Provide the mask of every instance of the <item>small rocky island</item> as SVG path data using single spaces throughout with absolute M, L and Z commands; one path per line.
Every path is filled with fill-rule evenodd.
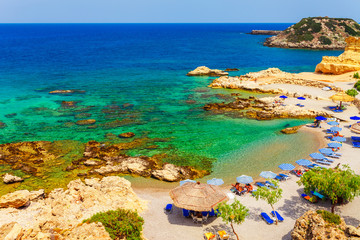
M 345 39 L 350 36 L 360 36 L 360 25 L 354 20 L 347 18 L 312 17 L 304 18 L 299 22 L 291 26 L 277 35 L 266 39 L 264 45 L 271 47 L 292 48 L 315 49 L 344 49 L 346 45 Z

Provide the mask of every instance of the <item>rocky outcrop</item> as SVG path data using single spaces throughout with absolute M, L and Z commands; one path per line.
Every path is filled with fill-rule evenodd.
M 135 133 L 131 132 L 125 132 L 127 133 L 123 133 L 119 134 L 119 137 L 122 138 L 130 138 L 135 136 Z
M 279 102 L 279 99 L 271 97 L 262 98 L 258 99 L 254 97 L 248 98 L 237 98 L 234 102 L 228 103 L 216 103 L 206 104 L 203 108 L 207 111 L 211 111 L 216 114 L 220 114 L 231 115 L 232 117 L 243 118 L 255 119 L 260 120 L 268 120 L 284 118 L 293 118 L 297 119 L 308 118 L 313 118 L 319 115 L 328 116 L 330 115 L 325 112 L 321 111 L 317 111 L 309 109 L 305 109 L 294 105 L 290 105 L 282 106 L 278 104 L 275 104 L 275 100 Z
M 165 164 L 163 167 L 163 169 L 157 170 L 152 171 L 152 176 L 160 180 L 172 182 L 181 180 L 182 172 L 183 171 L 185 170 L 180 167 L 176 166 L 172 164 Z
M 341 74 L 354 71 L 360 70 L 360 38 L 353 37 L 349 37 L 345 40 L 347 44 L 344 53 L 343 53 L 337 57 L 324 56 L 321 61 L 316 67 L 315 73 L 316 72 L 328 74 Z
M 4 195 L 0 197 L 0 208 L 10 208 L 8 207 L 17 208 L 22 207 L 28 205 L 30 200 L 30 192 L 27 190 L 21 190 L 19 191 L 18 191 Z
M 232 71 L 239 71 L 239 69 L 237 68 L 227 68 L 226 67 L 225 72 Z
M 308 211 L 296 221 L 294 228 L 291 233 L 292 240 L 305 240 L 328 239 L 339 239 L 343 240 L 352 239 L 360 239 L 360 228 L 356 228 L 350 225 L 346 225 L 345 221 L 341 217 L 340 224 L 329 223 L 324 220 L 322 216 L 314 211 Z
M 292 127 L 286 128 L 281 130 L 282 133 L 287 134 L 293 134 L 298 132 L 298 130 L 303 126 L 294 126 L 296 127 Z
M 17 182 L 21 182 L 24 180 L 20 177 L 16 176 L 6 173 L 3 177 L 3 181 L 5 184 L 9 184 Z
M 66 190 L 62 189 L 55 189 L 49 194 L 48 198 L 31 203 L 28 208 L 20 209 L 0 209 L 0 223 L 5 224 L 0 227 L 0 239 L 15 239 L 19 240 L 42 239 L 74 240 L 76 239 L 107 240 L 111 239 L 101 223 L 82 223 L 83 220 L 89 218 L 97 212 L 104 212 L 110 210 L 115 210 L 121 208 L 140 212 L 147 208 L 146 202 L 138 198 L 132 189 L 130 182 L 123 178 L 112 176 L 101 179 L 95 178 L 87 179 L 83 182 L 79 180 L 70 181 Z
M 91 125 L 96 123 L 96 120 L 94 119 L 87 119 L 85 120 L 80 120 L 76 121 L 76 125 L 82 125 L 80 126 L 85 125 Z
M 310 17 L 308 18 L 304 18 L 298 23 L 291 26 L 276 36 L 271 37 L 266 40 L 264 44 L 266 46 L 272 47 L 291 48 L 325 49 L 345 49 L 345 39 L 350 36 L 360 36 L 360 25 L 355 21 L 351 19 L 320 17 Z
M 322 82 L 311 80 L 299 78 L 297 75 L 281 71 L 280 69 L 276 68 L 271 68 L 257 72 L 251 72 L 241 76 L 237 76 L 233 77 L 225 76 L 220 77 L 214 80 L 208 87 L 215 88 L 221 88 L 238 89 L 261 93 L 282 94 L 290 96 L 296 94 L 287 92 L 283 89 L 274 89 L 266 88 L 265 85 L 274 84 L 288 84 L 304 86 L 320 88 L 329 87 L 335 91 L 342 91 L 342 89 L 334 85 Z M 262 80 L 260 84 L 255 83 L 256 80 Z
M 281 33 L 283 31 L 277 30 L 253 30 L 248 34 L 257 35 L 277 35 Z
M 199 67 L 198 67 L 194 70 L 191 71 L 187 73 L 187 76 L 221 76 L 228 75 L 228 73 L 221 70 L 215 69 L 211 69 L 205 66 L 201 66 Z

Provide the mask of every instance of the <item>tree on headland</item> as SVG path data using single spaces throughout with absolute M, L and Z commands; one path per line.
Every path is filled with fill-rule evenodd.
M 219 204 L 217 208 L 220 213 L 220 216 L 222 219 L 227 225 L 229 222 L 231 226 L 233 231 L 237 238 L 239 240 L 239 238 L 233 227 L 233 223 L 237 224 L 241 224 L 245 219 L 247 215 L 248 217 L 248 212 L 249 210 L 237 200 L 235 200 L 232 204 L 222 203 Z
M 305 193 L 309 193 L 316 190 L 330 199 L 332 205 L 331 208 L 331 212 L 334 213 L 335 206 L 338 204 L 341 204 L 347 201 L 352 201 L 356 196 L 360 196 L 360 176 L 356 174 L 351 170 L 349 166 L 345 165 L 341 168 L 334 168 L 336 169 L 328 168 L 315 168 L 312 170 L 305 173 L 298 182 L 299 185 L 303 185 Z
M 274 180 L 271 180 L 271 181 L 274 185 L 275 186 L 271 188 L 267 187 L 259 187 L 256 192 L 255 190 L 253 193 L 253 195 L 256 199 L 257 200 L 261 199 L 266 201 L 271 207 L 273 211 L 275 211 L 274 206 L 282 197 L 282 192 L 284 191 L 280 188 L 279 187 L 278 182 Z M 278 223 L 278 219 L 276 217 L 276 224 Z

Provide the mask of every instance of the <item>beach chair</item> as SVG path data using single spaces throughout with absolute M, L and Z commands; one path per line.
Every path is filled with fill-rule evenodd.
M 273 216 L 277 218 L 279 222 L 283 222 L 284 220 L 284 219 L 277 211 L 273 211 L 271 212 L 272 216 Z
M 315 197 L 311 197 L 306 194 L 301 194 L 302 197 L 306 200 L 312 203 L 316 203 L 317 202 L 317 198 Z
M 338 107 L 334 106 L 330 106 L 329 108 L 330 110 L 334 110 Z
M 315 162 L 326 165 L 331 165 L 331 162 L 321 160 L 318 160 Z
M 340 155 L 335 153 L 331 153 L 327 154 L 328 153 L 321 153 L 324 155 L 328 157 L 336 158 L 340 158 L 342 156 Z
M 292 170 L 291 173 L 295 174 L 297 177 L 300 177 L 304 174 L 300 171 L 296 170 Z
M 221 240 L 225 240 L 230 238 L 230 237 L 225 230 L 221 230 L 217 232 L 219 240 L 220 239 Z
M 205 234 L 204 232 L 204 239 L 207 240 L 215 239 L 216 235 L 214 233 L 210 232 L 206 232 Z
M 274 178 L 279 181 L 283 181 L 285 179 L 279 175 L 278 175 Z
M 352 141 L 359 142 L 360 142 L 360 137 L 356 136 L 351 136 Z
M 172 213 L 173 209 L 173 204 L 167 204 L 165 208 L 164 209 L 165 213 L 169 213 L 167 214 Z
M 264 212 L 263 211 L 260 215 L 263 220 L 268 224 L 273 224 L 274 223 L 273 219 L 272 219 L 268 216 L 269 215 Z
M 334 109 L 333 112 L 340 113 L 344 111 L 340 109 Z
M 353 147 L 360 148 L 360 142 L 353 142 L 352 145 L 353 143 Z
M 182 209 L 183 211 L 183 216 L 186 217 L 190 217 L 190 211 L 186 209 Z
M 321 194 L 316 191 L 311 191 L 312 194 L 317 197 L 321 199 L 322 200 L 324 200 L 326 197 L 325 196 Z
M 279 173 L 281 174 L 277 174 L 285 180 L 290 179 L 290 176 L 289 176 L 285 174 Z
M 269 187 L 260 182 L 256 182 L 255 184 L 259 187 L 264 187 L 269 189 Z
M 267 181 L 265 183 L 266 186 L 271 187 L 275 189 L 278 187 L 276 186 L 271 182 Z
M 215 215 L 215 211 L 213 208 L 209 213 L 209 217 L 214 217 Z

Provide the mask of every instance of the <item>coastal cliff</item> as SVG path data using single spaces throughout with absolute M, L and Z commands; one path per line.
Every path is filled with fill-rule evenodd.
M 316 67 L 315 73 L 316 72 L 328 74 L 336 74 L 336 75 L 354 71 L 360 70 L 360 38 L 354 37 L 349 37 L 345 40 L 347 44 L 344 53 L 343 53 L 337 57 L 328 56 L 324 56 L 321 61 Z
M 271 47 L 292 48 L 321 49 L 344 49 L 346 45 L 345 39 L 350 36 L 360 36 L 360 25 L 352 19 L 342 18 L 316 17 L 310 17 L 308 18 L 304 18 L 299 22 L 291 26 L 276 36 L 271 37 L 267 39 L 263 45 Z

